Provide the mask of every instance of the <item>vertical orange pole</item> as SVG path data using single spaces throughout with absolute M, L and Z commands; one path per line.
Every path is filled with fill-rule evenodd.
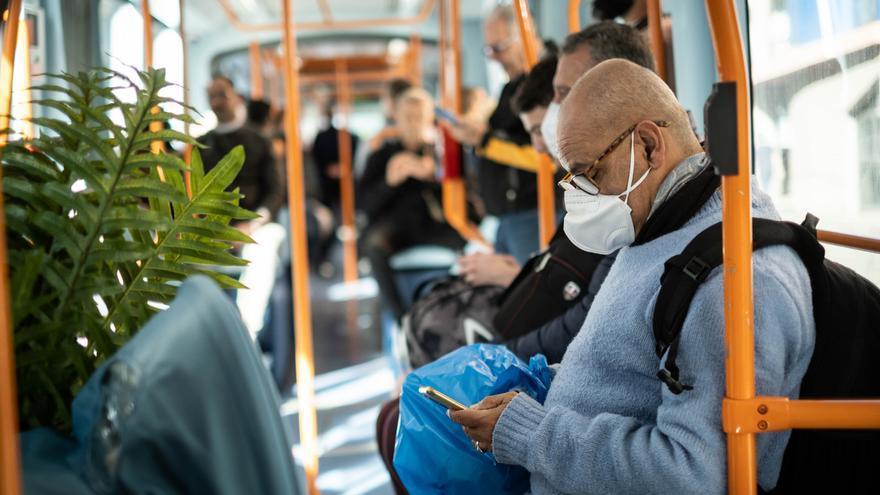
M 647 5 L 649 29 L 651 49 L 653 53 L 657 70 L 657 74 L 665 81 L 667 81 L 667 72 L 665 50 L 665 44 L 663 36 L 661 23 L 662 13 L 661 0 L 648 0 Z
M 189 67 L 188 62 L 189 58 L 188 41 L 185 26 L 185 0 L 179 0 L 179 12 L 180 16 L 179 25 L 179 34 L 182 44 L 183 81 L 183 99 L 184 107 L 183 112 L 186 116 L 190 114 L 189 108 L 189 92 L 190 88 L 189 75 Z M 190 129 L 189 123 L 184 122 L 184 133 L 189 135 Z
M 580 12 L 581 0 L 569 0 L 568 7 L 568 21 L 569 33 L 573 33 L 577 32 L 581 30 L 580 23 Z
M 734 0 L 707 0 L 706 4 L 720 80 L 736 82 L 738 174 L 722 176 L 722 218 L 725 328 L 727 349 L 726 369 L 727 377 L 727 398 L 737 400 L 749 400 L 755 397 L 753 306 L 752 247 L 752 228 L 750 202 L 750 122 L 748 80 Z M 728 433 L 728 463 L 729 493 L 754 495 L 757 491 L 756 447 L 754 433 Z
M 548 155 L 540 153 L 537 174 L 538 205 L 539 221 L 540 245 L 543 250 L 547 247 L 556 227 L 555 210 L 555 186 L 553 178 L 554 167 Z M 538 39 L 526 0 L 515 0 L 514 5 L 527 66 L 532 68 L 538 61 Z
M 149 0 L 142 0 L 141 2 L 143 25 L 144 47 L 144 68 L 148 68 L 152 66 L 153 62 L 153 52 L 152 19 L 151 12 L 149 4 Z
M 457 113 L 461 113 L 461 95 L 460 16 L 458 0 L 440 0 L 439 5 L 440 34 L 439 38 L 440 52 L 440 60 L 439 69 L 441 105 Z M 468 221 L 465 183 L 460 170 L 450 175 L 449 164 L 458 160 L 449 155 L 443 162 L 447 165 L 442 182 L 442 200 L 444 215 L 447 221 L 463 238 L 486 244 L 479 230 Z M 460 146 L 448 136 L 448 131 L 443 129 L 444 153 L 460 153 Z
M 440 0 L 438 4 L 438 11 L 439 33 L 438 37 L 439 53 L 439 60 L 438 75 L 440 90 L 440 101 L 441 105 L 448 108 L 450 105 L 446 65 L 448 54 L 448 27 L 447 0 Z
M 34 137 L 34 127 L 31 121 L 32 117 L 31 73 L 30 58 L 30 34 L 28 26 L 26 22 L 19 22 L 18 42 L 16 46 L 15 59 L 19 69 L 14 72 L 13 83 L 13 93 L 19 95 L 19 100 L 15 106 L 19 109 L 20 121 L 22 127 L 21 132 L 22 138 L 27 139 Z
M 142 10 L 144 47 L 144 69 L 152 67 L 153 63 L 153 46 L 152 23 L 152 17 L 150 9 L 149 0 L 142 0 Z M 157 154 L 161 153 L 164 149 L 164 143 L 159 140 L 154 140 L 150 146 L 152 153 Z M 157 132 L 162 130 L 162 123 L 155 121 L 150 123 L 150 131 Z M 161 166 L 157 166 L 157 170 L 160 180 L 165 181 L 164 171 Z M 152 113 L 159 113 L 158 106 L 151 110 Z
M 0 194 L 0 493 L 11 495 L 21 494 L 21 485 L 20 454 L 18 440 L 18 426 L 17 391 L 15 369 L 15 362 L 11 316 L 9 278 L 7 256 L 7 240 L 5 222 L 5 208 L 2 194 Z M 3 43 L 3 56 L 0 68 L 0 129 L 8 129 L 11 109 L 13 72 L 18 32 L 19 19 L 21 12 L 21 0 L 10 0 L 8 8 Z M 0 146 L 5 146 L 9 135 L 3 132 L 0 136 Z M 2 192 L 2 167 L 0 167 L 0 192 Z
M 318 471 L 317 442 L 317 427 L 314 390 L 314 364 L 309 279 L 308 249 L 304 206 L 305 202 L 303 168 L 298 118 L 300 110 L 299 99 L 298 71 L 296 67 L 296 54 L 297 50 L 291 0 L 281 0 L 283 11 L 284 78 L 286 82 L 286 104 L 285 121 L 288 200 L 291 222 L 291 245 L 295 339 L 295 352 L 299 414 L 300 439 L 308 490 L 310 494 L 318 493 L 316 482 Z
M 183 113 L 189 116 L 189 92 L 190 88 L 189 79 L 188 52 L 188 41 L 185 28 L 185 0 L 179 0 L 179 35 L 181 39 L 182 45 L 183 79 Z M 192 188 L 190 171 L 188 169 L 183 171 L 184 182 L 186 193 L 188 198 L 192 198 Z M 188 165 L 190 164 L 192 151 L 192 145 L 187 144 L 184 149 L 184 162 Z M 184 134 L 190 135 L 190 124 L 184 121 Z
M 422 56 L 421 58 L 422 50 L 422 44 L 420 35 L 415 32 L 410 35 L 410 48 L 411 56 L 410 79 L 412 84 L 416 86 L 422 86 Z
M 251 98 L 254 100 L 261 100 L 264 96 L 264 89 L 262 68 L 261 49 L 258 42 L 253 42 L 249 44 L 250 71 L 251 89 Z
M 460 9 L 459 0 L 450 0 L 449 23 L 451 31 L 451 35 L 448 40 L 451 57 L 451 63 L 453 67 L 452 75 L 453 79 L 450 86 L 450 103 L 454 112 L 460 114 L 462 110 L 462 97 L 461 93 L 462 85 L 461 52 L 461 32 Z
M 336 59 L 336 68 L 337 104 L 345 122 L 338 131 L 338 140 L 340 175 L 340 202 L 343 228 L 344 266 L 344 280 L 349 283 L 358 281 L 355 211 L 354 185 L 353 180 L 351 139 L 348 129 L 348 117 L 350 113 L 350 85 L 346 60 Z

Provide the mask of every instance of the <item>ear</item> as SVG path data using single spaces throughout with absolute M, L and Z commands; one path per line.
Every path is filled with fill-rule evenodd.
M 661 132 L 661 128 L 651 121 L 644 121 L 637 125 L 635 132 L 638 137 L 644 146 L 645 152 L 645 157 L 648 162 L 650 167 L 657 169 L 663 167 L 667 150 L 664 137 Z

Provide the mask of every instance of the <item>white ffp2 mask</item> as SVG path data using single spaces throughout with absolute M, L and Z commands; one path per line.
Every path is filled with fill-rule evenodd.
M 547 110 L 541 124 L 541 132 L 549 153 L 554 159 L 559 159 L 559 155 L 557 139 L 557 127 L 559 108 L 559 104 L 555 102 L 551 102 L 547 109 Z
M 563 224 L 564 232 L 574 245 L 587 252 L 606 255 L 632 243 L 635 239 L 634 227 L 628 202 L 629 194 L 639 186 L 647 177 L 651 170 L 650 168 L 633 184 L 635 160 L 634 133 L 631 137 L 632 142 L 627 189 L 619 195 L 591 195 L 569 184 L 565 188 L 564 199 L 566 211 Z

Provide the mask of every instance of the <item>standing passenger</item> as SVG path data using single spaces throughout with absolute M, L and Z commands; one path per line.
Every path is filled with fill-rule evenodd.
M 271 144 L 260 132 L 247 123 L 247 111 L 242 97 L 236 93 L 232 81 L 222 76 L 215 76 L 208 89 L 209 103 L 219 122 L 214 129 L 197 140 L 206 147 L 200 151 L 205 169 L 209 171 L 228 153 L 238 145 L 244 146 L 245 158 L 244 165 L 230 188 L 239 188 L 243 197 L 240 202 L 242 207 L 255 211 L 261 216 L 257 221 L 238 224 L 239 229 L 249 232 L 258 224 L 268 222 L 284 202 L 283 178 L 279 165 L 274 156 Z
M 333 124 L 334 102 L 330 101 L 324 105 L 323 113 L 325 127 L 316 134 L 311 151 L 317 170 L 320 183 L 320 198 L 323 203 L 335 211 L 339 209 L 340 199 L 340 185 L 341 171 L 339 141 L 339 131 Z M 356 134 L 348 132 L 350 143 L 350 157 L 355 157 L 359 141 Z

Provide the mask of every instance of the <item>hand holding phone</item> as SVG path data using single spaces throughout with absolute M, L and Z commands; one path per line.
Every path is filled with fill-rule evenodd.
M 436 390 L 432 387 L 428 386 L 419 386 L 419 392 L 435 402 L 453 411 L 458 411 L 467 409 L 467 406 Z

